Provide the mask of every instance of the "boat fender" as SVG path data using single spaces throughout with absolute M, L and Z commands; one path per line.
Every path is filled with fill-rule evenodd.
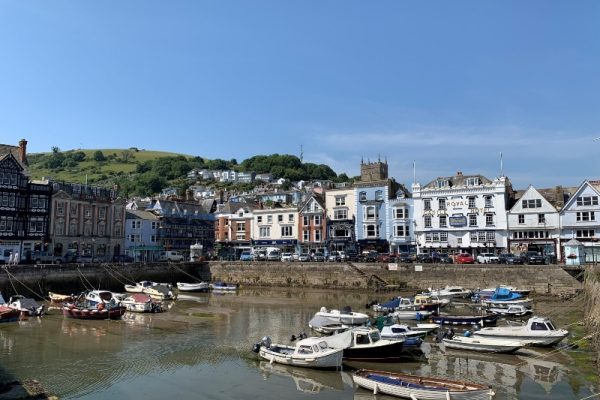
M 98 303 L 97 305 L 97 309 L 99 310 L 103 310 L 104 308 L 104 303 Z
M 258 354 L 260 350 L 260 343 L 255 343 L 252 348 L 252 350 L 253 352 Z

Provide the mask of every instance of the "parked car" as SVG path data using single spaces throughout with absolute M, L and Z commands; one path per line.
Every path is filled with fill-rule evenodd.
M 247 250 L 248 251 L 243 251 L 240 255 L 239 261 L 251 261 L 254 259 L 253 255 L 251 251 Z
M 286 252 L 282 253 L 281 254 L 281 258 L 279 259 L 283 262 L 289 262 L 293 261 L 293 258 L 292 253 Z
M 62 257 L 58 256 L 54 256 L 54 255 L 48 252 L 40 251 L 33 251 L 31 254 L 31 261 L 36 264 L 51 264 L 55 263 L 59 264 L 63 262 L 63 261 Z
M 367 251 L 369 252 L 364 252 L 359 256 L 358 261 L 363 262 L 377 262 L 378 257 L 378 253 L 375 251 Z
M 348 251 L 344 253 L 345 255 L 345 260 L 343 261 L 357 261 L 358 259 L 358 254 L 354 251 Z
M 336 251 L 331 251 L 327 259 L 328 261 L 333 262 L 340 262 L 341 260 L 340 252 Z
M 547 263 L 547 261 L 545 257 L 540 253 L 536 251 L 527 251 L 525 254 L 525 260 L 527 264 L 536 264 L 543 265 Z
M 445 254 L 441 254 L 439 257 L 437 262 L 442 263 L 448 264 L 452 264 L 453 262 L 453 260 L 449 255 Z
M 412 256 L 410 253 L 406 252 L 401 252 L 403 253 L 399 253 L 396 259 L 397 262 L 402 263 L 411 263 L 413 260 Z
M 524 262 L 523 257 L 509 253 L 503 253 L 498 256 L 499 260 L 498 262 L 501 264 L 508 264 L 512 265 L 523 264 Z
M 417 254 L 416 259 L 415 261 L 421 263 L 432 263 L 433 261 L 433 259 L 431 255 L 426 253 L 420 253 L 422 254 Z
M 455 263 L 458 264 L 474 264 L 474 259 L 472 255 L 467 253 L 460 253 L 455 256 Z
M 165 251 L 160 253 L 159 260 L 162 261 L 175 262 L 179 262 L 184 260 L 184 258 L 183 254 L 178 251 Z
M 270 261 L 280 261 L 281 259 L 281 252 L 278 250 L 271 250 L 267 255 L 267 260 Z
M 397 257 L 393 254 L 385 253 L 379 253 L 377 257 L 377 261 L 379 262 L 386 263 L 391 263 L 395 262 L 396 258 Z
M 300 253 L 298 257 L 298 261 L 303 262 L 307 262 L 311 261 L 311 257 L 310 257 L 309 253 Z
M 483 264 L 495 263 L 496 265 L 499 261 L 499 258 L 493 253 L 480 253 L 477 257 L 477 262 Z
M 325 260 L 325 256 L 323 253 L 317 252 L 312 255 L 312 260 L 316 262 L 324 262 Z
M 115 263 L 129 263 L 134 262 L 134 258 L 128 255 L 122 254 L 120 255 L 114 255 L 112 258 L 112 262 Z

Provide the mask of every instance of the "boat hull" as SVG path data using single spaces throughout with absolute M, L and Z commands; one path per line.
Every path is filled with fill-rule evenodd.
M 343 351 L 340 349 L 327 352 L 328 354 L 316 357 L 312 354 L 308 355 L 294 354 L 287 354 L 280 352 L 261 346 L 258 355 L 271 363 L 276 363 L 298 367 L 313 368 L 339 368 L 342 363 Z M 293 351 L 293 347 L 279 345 L 275 345 L 274 348 L 285 349 L 290 352 Z
M 177 285 L 179 291 L 186 292 L 205 292 L 209 290 L 209 286 L 208 283 L 204 282 L 191 284 L 189 283 L 184 283 L 178 282 Z
M 452 339 L 444 338 L 442 342 L 446 348 L 461 350 L 484 352 L 503 353 L 511 353 L 516 351 L 523 347 L 526 343 L 515 341 L 493 340 L 482 338 L 481 339 L 469 337 L 456 337 Z
M 408 375 L 388 373 L 384 372 L 359 370 L 352 375 L 355 384 L 376 394 L 381 393 L 403 398 L 424 400 L 446 400 L 450 399 L 466 400 L 470 399 L 477 400 L 491 399 L 494 395 L 493 389 L 485 386 L 434 378 L 413 376 L 407 380 Z
M 63 307 L 63 315 L 71 318 L 78 319 L 95 320 L 116 319 L 120 319 L 127 309 L 123 306 L 119 306 L 108 309 L 80 308 L 71 305 L 67 305 Z
M 354 360 L 380 362 L 393 362 L 401 359 L 406 355 L 403 353 L 404 345 L 404 340 L 385 340 L 386 344 L 384 345 L 368 345 L 363 347 L 359 346 L 355 346 L 344 349 L 343 356 L 345 360 Z M 381 341 L 376 343 L 383 343 L 383 338 Z
M 0 323 L 5 322 L 11 322 L 18 321 L 20 317 L 20 311 L 5 306 L 1 306 L 0 311 Z
M 568 333 L 562 334 L 557 334 L 544 336 L 530 335 L 524 334 L 520 335 L 516 334 L 513 335 L 509 334 L 497 333 L 497 332 L 481 330 L 474 332 L 475 336 L 498 339 L 509 340 L 516 340 L 520 341 L 527 342 L 527 345 L 542 347 L 549 347 L 554 345 L 562 341 L 566 337 Z
M 454 326 L 469 325 L 495 325 L 499 316 L 494 314 L 484 316 L 439 316 L 431 318 L 432 322 L 442 325 L 450 325 Z

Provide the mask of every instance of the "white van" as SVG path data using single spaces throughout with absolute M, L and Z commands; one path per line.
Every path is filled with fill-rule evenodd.
M 178 251 L 163 251 L 165 252 L 161 252 L 159 260 L 161 261 L 178 262 L 185 260 L 183 254 Z

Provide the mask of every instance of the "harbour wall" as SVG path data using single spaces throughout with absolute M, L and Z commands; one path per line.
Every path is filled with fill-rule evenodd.
M 553 265 L 468 265 L 424 264 L 420 270 L 414 265 L 397 265 L 397 270 L 390 270 L 386 264 L 344 263 L 318 263 L 238 262 L 212 261 L 201 264 L 193 263 L 103 264 L 21 265 L 2 268 L 0 272 L 0 289 L 3 294 L 16 292 L 31 296 L 25 289 L 42 293 L 49 291 L 61 292 L 94 287 L 122 291 L 123 285 L 143 280 L 149 280 L 174 283 L 178 281 L 192 282 L 200 280 L 236 283 L 244 287 L 306 287 L 340 289 L 382 290 L 403 288 L 416 290 L 456 285 L 472 288 L 492 287 L 498 284 L 506 284 L 544 294 L 570 294 L 580 291 L 584 285 L 559 266 Z

